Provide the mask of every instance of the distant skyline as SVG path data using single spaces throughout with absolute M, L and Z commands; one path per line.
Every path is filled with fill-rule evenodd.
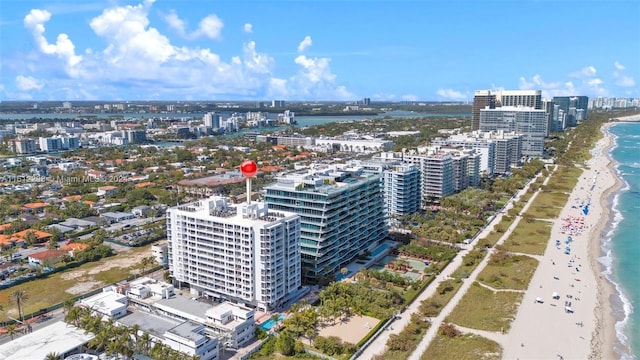
M 475 89 L 541 89 L 544 96 L 576 95 L 640 98 L 640 1 L 506 1 L 409 1 L 366 0 L 340 1 L 246 1 L 108 0 L 104 1 L 44 0 L 1 0 L 0 5 L 0 100 L 286 100 L 357 100 L 367 96 L 373 101 L 423 100 L 428 101 L 471 101 Z

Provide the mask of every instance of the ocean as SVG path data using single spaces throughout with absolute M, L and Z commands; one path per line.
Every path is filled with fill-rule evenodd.
M 616 286 L 618 294 L 613 301 L 614 309 L 614 314 L 617 320 L 616 327 L 616 333 L 619 343 L 615 347 L 615 351 L 620 354 L 622 359 L 638 359 L 640 355 L 640 280 L 640 239 L 637 226 L 640 222 L 640 123 L 622 123 L 612 126 L 609 131 L 615 136 L 615 146 L 609 151 L 616 164 L 616 170 L 618 177 L 624 181 L 623 188 L 613 196 L 613 207 L 612 220 L 605 236 L 602 240 L 602 249 L 605 255 L 598 260 L 605 266 L 603 274 Z

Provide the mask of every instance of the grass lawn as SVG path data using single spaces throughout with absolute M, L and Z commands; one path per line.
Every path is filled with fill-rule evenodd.
M 562 166 L 554 173 L 546 186 L 547 189 L 560 192 L 571 192 L 577 183 L 579 178 L 583 172 L 581 168 L 573 167 Z
M 501 359 L 502 349 L 498 343 L 480 336 L 471 334 L 466 334 L 452 338 L 439 334 L 434 339 L 429 346 L 424 354 L 422 355 L 421 360 L 448 360 L 452 359 L 461 360 L 474 360 L 478 359 L 487 360 L 497 360 Z
M 514 255 L 503 253 L 497 253 L 492 256 L 487 265 L 478 276 L 479 281 L 493 288 L 498 289 L 526 290 L 535 271 L 539 263 L 537 259 L 524 255 Z
M 518 225 L 505 242 L 496 248 L 501 250 L 536 255 L 543 255 L 551 235 L 552 224 L 550 221 L 540 220 L 533 220 L 529 222 L 522 219 L 518 224 Z
M 522 300 L 523 295 L 522 293 L 506 291 L 500 292 L 495 292 L 480 285 L 475 281 L 467 293 L 463 297 L 445 321 L 469 328 L 490 331 L 508 331 L 511 323 L 515 317 L 518 307 Z
M 23 314 L 28 314 L 78 296 L 66 291 L 80 283 L 85 283 L 89 289 L 85 292 L 99 288 L 126 278 L 133 274 L 132 270 L 137 269 L 138 261 L 134 260 L 141 256 L 150 256 L 150 245 L 134 248 L 126 252 L 121 252 L 111 257 L 94 262 L 86 263 L 78 267 L 50 275 L 46 278 L 29 281 L 0 291 L 0 304 L 4 305 L 6 310 L 2 315 L 2 319 L 6 320 L 8 316 L 16 317 L 17 311 L 16 305 L 7 305 L 12 293 L 17 290 L 25 290 L 29 298 L 23 305 Z M 76 273 L 78 276 L 69 276 Z M 118 266 L 125 264 L 123 268 Z
M 525 215 L 535 218 L 542 219 L 554 219 L 558 217 L 562 209 L 566 204 L 569 199 L 569 195 L 564 193 L 554 192 L 540 192 L 534 202 L 529 208 Z
M 448 279 L 439 284 L 435 293 L 430 297 L 422 301 L 419 308 L 421 313 L 425 316 L 429 317 L 433 317 L 437 316 L 445 305 L 448 304 L 451 299 L 457 292 L 463 284 L 462 280 L 458 279 Z
M 464 256 L 462 260 L 462 264 L 455 270 L 451 276 L 458 279 L 463 278 L 467 278 L 479 264 L 484 258 L 487 253 L 483 248 L 483 246 L 481 246 L 473 250 L 472 250 Z M 494 244 L 499 239 L 497 239 L 492 243 Z M 492 232 L 489 236 L 491 236 Z

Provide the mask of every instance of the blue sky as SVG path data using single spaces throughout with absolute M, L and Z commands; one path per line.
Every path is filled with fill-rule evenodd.
M 105 1 L 55 0 L 1 0 L 0 5 L 0 100 L 307 100 L 356 100 L 366 96 L 376 100 L 470 100 L 477 89 L 541 89 L 544 96 L 569 95 L 640 97 L 640 1 L 514 1 L 505 0 L 471 1 L 357 1 L 247 1 L 109 0 Z

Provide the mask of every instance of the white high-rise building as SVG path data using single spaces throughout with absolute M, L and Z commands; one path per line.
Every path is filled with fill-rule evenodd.
M 219 197 L 213 197 L 172 208 L 167 211 L 167 228 L 169 268 L 173 278 L 180 283 L 188 283 L 194 292 L 216 299 L 222 299 L 244 304 L 268 312 L 288 301 L 301 288 L 300 225 L 300 216 L 283 211 L 270 211 L 265 203 L 241 204 L 237 206 L 230 205 L 227 198 Z
M 547 133 L 547 115 L 545 110 L 519 106 L 517 107 L 504 107 L 493 109 L 482 109 L 480 112 L 480 130 L 485 131 L 496 131 L 513 132 L 523 135 L 522 146 L 522 155 L 535 156 L 542 155 L 544 150 L 544 139 Z

